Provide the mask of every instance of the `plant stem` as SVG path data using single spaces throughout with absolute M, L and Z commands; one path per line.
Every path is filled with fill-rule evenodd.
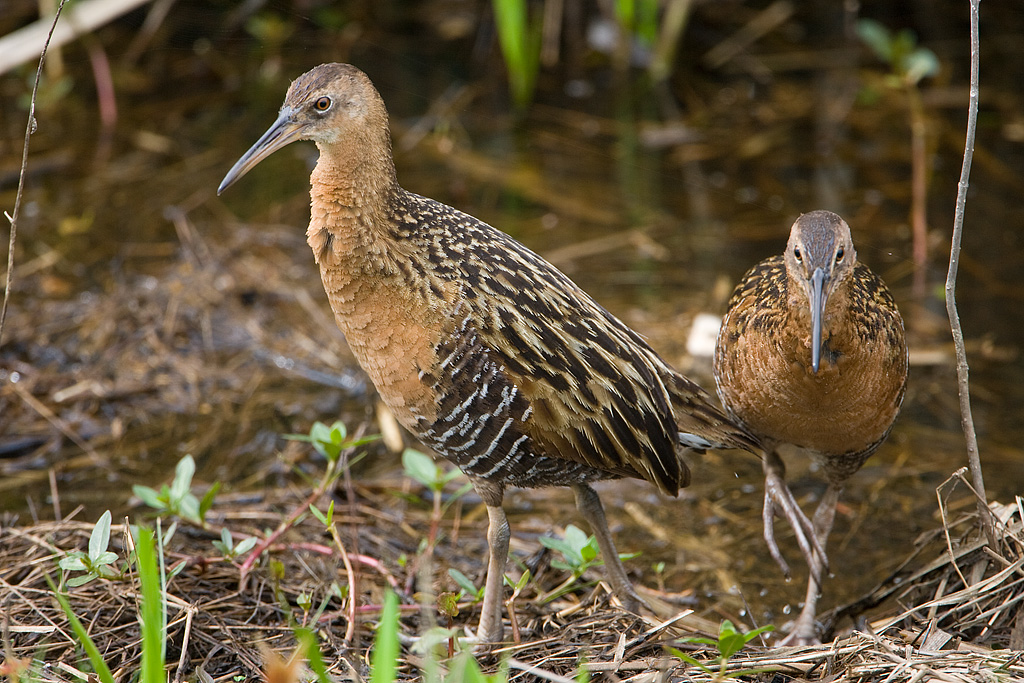
M 962 427 L 965 435 L 969 468 L 977 495 L 977 504 L 979 516 L 990 546 L 996 550 L 996 535 L 987 501 L 970 402 L 969 385 L 969 372 L 962 329 L 955 301 L 955 288 L 960 252 L 969 176 L 973 156 L 979 95 L 979 55 L 980 47 L 978 29 L 980 0 L 969 0 L 971 13 L 971 69 L 970 94 L 965 149 L 956 203 L 949 266 L 945 287 L 945 299 L 955 348 Z
M 9 246 L 5 287 L 3 299 L 0 305 L 0 345 L 2 345 L 4 326 L 10 298 L 14 281 L 14 254 L 16 243 L 17 225 L 27 172 L 29 143 L 30 137 L 36 130 L 35 108 L 37 95 L 42 72 L 46 59 L 47 52 L 66 0 L 61 0 L 55 11 L 53 21 L 41 52 L 30 99 L 28 119 L 24 139 L 22 159 L 14 207 L 10 214 L 4 213 L 10 223 Z

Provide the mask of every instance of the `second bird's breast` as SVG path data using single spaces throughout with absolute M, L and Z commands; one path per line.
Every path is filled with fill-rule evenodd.
M 805 339 L 795 335 L 764 334 L 749 327 L 740 338 L 725 348 L 719 360 L 719 388 L 723 401 L 733 413 L 755 433 L 779 442 L 791 443 L 826 455 L 861 451 L 875 444 L 888 432 L 899 410 L 906 374 L 905 352 L 902 358 L 872 344 L 851 344 L 826 334 L 821 365 L 817 373 L 810 368 L 810 352 Z

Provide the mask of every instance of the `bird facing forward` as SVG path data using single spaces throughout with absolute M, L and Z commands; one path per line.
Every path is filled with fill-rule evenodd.
M 406 191 L 397 183 L 385 104 L 366 75 L 351 65 L 324 63 L 293 81 L 276 121 L 228 173 L 218 189 L 219 194 L 273 152 L 297 140 L 313 140 L 321 153 L 311 176 L 311 214 L 307 235 L 330 305 L 354 355 L 398 420 L 421 442 L 462 469 L 487 506 L 489 557 L 478 639 L 484 643 L 502 640 L 501 597 L 510 530 L 501 506 L 505 487 L 571 486 L 579 509 L 596 535 L 612 588 L 627 607 L 636 610 L 639 602 L 615 550 L 593 481 L 623 477 L 643 478 L 670 495 L 688 483 L 689 473 L 679 454 L 687 448 L 731 447 L 757 450 L 756 442 L 714 405 L 703 390 L 668 366 L 641 338 L 546 261 L 501 231 L 442 203 Z
M 785 253 L 764 260 L 749 271 L 735 289 L 717 340 L 714 369 L 718 393 L 728 413 L 761 439 L 765 449 L 764 534 L 772 555 L 788 575 L 789 571 L 774 539 L 774 515 L 778 508 L 792 526 L 811 573 L 804 607 L 788 639 L 800 643 L 816 642 L 815 610 L 827 561 L 824 550 L 844 483 L 886 439 L 899 412 L 907 381 L 908 355 L 902 318 L 885 283 L 857 258 L 848 224 L 838 215 L 828 211 L 815 211 L 800 216 L 793 225 Z M 829 483 L 811 522 L 798 507 L 785 481 L 785 467 L 775 447 L 787 443 L 804 448 L 820 461 Z

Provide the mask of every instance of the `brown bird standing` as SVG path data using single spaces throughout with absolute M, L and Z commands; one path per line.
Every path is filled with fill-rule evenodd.
M 627 607 L 637 609 L 639 601 L 618 558 L 593 481 L 623 477 L 643 478 L 670 495 L 688 483 L 689 471 L 679 456 L 685 448 L 734 447 L 757 450 L 756 442 L 715 406 L 702 389 L 672 369 L 637 335 L 547 262 L 499 230 L 441 203 L 406 191 L 397 183 L 385 104 L 365 74 L 348 64 L 324 64 L 293 81 L 276 121 L 227 174 L 218 190 L 219 194 L 271 153 L 298 139 L 314 140 L 321 154 L 311 177 L 311 215 L 307 236 L 338 324 L 357 359 L 396 418 L 423 443 L 464 470 L 488 508 L 489 559 L 478 639 L 485 643 L 502 639 L 501 598 L 510 531 L 501 506 L 505 487 L 570 486 L 599 543 L 613 589 Z
M 858 470 L 889 434 L 903 400 L 908 370 L 908 355 L 902 318 L 885 283 L 857 259 L 848 224 L 834 212 L 816 211 L 800 216 L 793 225 L 785 253 L 762 261 L 748 272 L 733 293 L 717 341 L 714 369 L 718 393 L 728 413 L 761 439 L 767 454 L 764 461 L 766 480 L 764 512 L 765 537 L 772 554 L 788 576 L 789 570 L 775 542 L 773 522 L 777 506 L 790 523 L 809 566 L 810 576 L 805 603 L 789 639 L 798 642 L 816 642 L 815 611 L 826 561 L 824 548 L 833 523 L 836 505 L 846 480 Z M 798 507 L 785 481 L 785 467 L 775 448 L 784 442 L 804 448 L 820 461 L 829 483 L 811 523 Z

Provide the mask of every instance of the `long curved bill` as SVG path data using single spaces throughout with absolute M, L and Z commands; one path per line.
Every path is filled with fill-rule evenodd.
M 257 141 L 234 165 L 228 172 L 218 187 L 217 194 L 219 195 L 264 159 L 279 149 L 300 138 L 303 129 L 302 125 L 294 121 L 294 110 L 289 107 L 282 109 L 277 119 L 271 126 Z
M 812 372 L 817 373 L 820 365 L 823 321 L 823 315 L 825 304 L 824 288 L 826 276 L 822 268 L 817 268 L 812 272 L 811 283 L 811 295 L 810 299 L 812 340 Z

